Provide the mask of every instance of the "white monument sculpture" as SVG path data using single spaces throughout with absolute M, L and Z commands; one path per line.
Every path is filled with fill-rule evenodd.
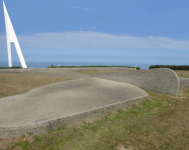
M 15 32 L 13 27 L 9 16 L 5 5 L 3 0 L 4 13 L 5 19 L 6 32 L 7 38 L 7 47 L 8 53 L 9 67 L 12 67 L 11 49 L 11 44 L 15 44 L 15 47 L 20 61 L 22 68 L 27 68 L 22 52 L 16 36 Z

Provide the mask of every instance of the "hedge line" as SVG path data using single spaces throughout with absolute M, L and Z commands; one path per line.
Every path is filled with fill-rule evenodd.
M 91 67 L 122 67 L 131 68 L 135 68 L 135 67 L 127 66 L 55 66 L 51 65 L 53 66 L 49 66 L 46 68 L 80 68 L 80 67 L 84 68 L 85 67 L 85 68 L 89 67 L 93 68 Z M 140 67 L 136 67 L 136 69 L 136 70 L 140 70 Z
M 22 69 L 22 67 L 18 66 L 14 66 L 16 67 L 0 67 L 0 69 L 19 69 L 17 68 Z
M 160 68 L 168 68 L 174 70 L 189 70 L 189 66 L 187 65 L 178 66 L 174 65 L 156 65 L 154 66 L 150 66 L 149 69 Z

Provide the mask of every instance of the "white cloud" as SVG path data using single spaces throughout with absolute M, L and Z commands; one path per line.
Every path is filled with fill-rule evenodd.
M 83 30 L 89 31 L 94 30 L 98 27 L 94 27 L 90 28 L 87 28 L 83 29 L 85 28 L 80 28 L 80 30 L 81 30 L 85 31 Z
M 70 6 L 73 8 L 75 8 L 87 10 L 96 10 L 94 9 L 88 8 L 84 8 L 75 6 Z
M 166 37 L 152 37 L 154 36 L 146 37 L 141 37 L 127 36 L 111 34 L 98 32 L 74 31 L 76 32 L 53 33 L 39 33 L 31 35 L 18 35 L 18 39 L 22 47 L 33 47 L 54 48 L 155 48 L 174 49 L 189 50 L 189 41 L 184 41 L 180 40 L 170 39 Z M 5 36 L 1 35 L 0 36 L 0 47 L 5 47 L 6 43 Z
M 97 27 L 94 27 L 90 28 L 85 28 L 88 30 L 95 30 L 96 28 Z

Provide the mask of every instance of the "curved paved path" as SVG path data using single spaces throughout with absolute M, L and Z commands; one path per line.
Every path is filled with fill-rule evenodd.
M 53 128 L 55 128 L 64 124 L 76 122 L 97 116 L 98 116 L 108 111 L 116 110 L 127 106 L 131 104 L 148 98 L 148 94 L 146 92 L 135 86 L 130 84 L 107 80 L 103 79 L 91 78 L 87 78 L 83 79 L 73 80 L 51 84 L 41 87 L 33 89 L 23 94 L 1 98 L 0 101 L 0 137 L 19 135 L 30 132 L 36 134 L 45 132 Z

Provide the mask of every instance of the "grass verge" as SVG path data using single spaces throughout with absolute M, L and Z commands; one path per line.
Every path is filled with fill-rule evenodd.
M 189 78 L 189 71 L 185 70 L 187 71 L 177 70 L 172 70 L 176 72 L 179 78 Z
M 89 150 L 96 149 L 100 149 L 104 150 L 111 149 L 111 150 L 116 149 L 120 150 L 129 149 L 135 150 L 150 149 L 156 149 L 160 150 L 171 149 L 189 149 L 189 127 L 188 129 L 189 121 L 189 89 L 184 91 L 180 91 L 178 98 L 170 96 L 147 91 L 149 95 L 149 99 L 139 104 L 134 105 L 128 108 L 117 110 L 119 111 L 108 113 L 100 117 L 75 124 L 71 126 L 63 126 L 55 130 L 50 131 L 47 133 L 35 136 L 33 136 L 33 142 L 29 142 L 25 136 L 22 137 L 22 141 L 15 143 L 8 148 L 12 149 L 18 147 L 19 148 L 31 150 L 56 149 L 62 150 L 73 149 L 85 149 Z
M 25 93 L 26 92 L 31 89 L 42 86 L 44 85 L 68 80 L 69 79 L 63 78 L 55 78 L 51 77 L 37 76 L 26 75 L 18 74 L 0 73 L 0 98 L 7 96 L 8 96 Z
M 110 72 L 114 72 L 125 71 L 123 69 L 117 70 L 111 70 L 107 69 L 109 70 L 103 69 L 105 70 L 101 69 L 97 69 L 93 70 L 95 69 L 92 69 L 88 70 L 80 70 L 79 72 L 91 75 L 97 73 L 103 73 Z

